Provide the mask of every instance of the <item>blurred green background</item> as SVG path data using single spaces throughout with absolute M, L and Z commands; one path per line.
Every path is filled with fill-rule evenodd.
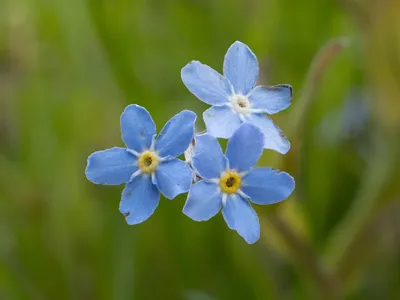
M 396 0 L 353 0 L 331 1 L 253 0 L 239 1 L 191 0 L 160 1 L 152 0 L 1 0 L 0 9 L 0 299 L 176 299 L 199 300 L 237 299 L 400 299 L 400 2 Z M 266 150 L 259 164 L 281 168 L 296 178 L 296 192 L 282 204 L 255 208 L 260 217 L 262 237 L 255 245 L 248 245 L 225 225 L 221 214 L 205 223 L 194 222 L 181 213 L 185 196 L 169 201 L 162 199 L 154 215 L 141 225 L 128 226 L 118 209 L 122 187 L 97 186 L 86 180 L 84 172 L 87 156 L 97 150 L 123 145 L 120 138 L 119 117 L 125 106 L 135 102 L 150 111 L 159 129 L 171 117 L 185 108 L 198 112 L 198 130 L 205 128 L 200 116 L 207 106 L 195 98 L 180 81 L 180 69 L 194 58 L 220 71 L 226 50 L 236 39 L 248 44 L 258 57 L 261 65 L 260 84 L 290 83 L 294 89 L 292 107 L 272 117 L 292 142 L 292 150 L 285 156 Z

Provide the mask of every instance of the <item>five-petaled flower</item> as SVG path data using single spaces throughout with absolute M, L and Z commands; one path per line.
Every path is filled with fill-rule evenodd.
M 175 116 L 170 120 L 156 137 L 156 127 L 148 111 L 139 105 L 129 105 L 122 114 L 120 119 L 122 138 L 127 148 L 116 147 L 102 151 L 95 152 L 89 156 L 86 171 L 87 178 L 92 182 L 97 184 L 114 185 L 126 183 L 120 204 L 120 212 L 124 214 L 128 224 L 137 224 L 146 220 L 152 215 L 159 203 L 160 191 L 167 199 L 173 199 L 179 194 L 188 192 L 192 181 L 192 169 L 184 162 L 176 158 L 186 150 L 193 139 L 196 116 L 193 112 L 185 110 Z
M 224 60 L 223 70 L 224 76 L 208 66 L 197 61 L 193 61 L 185 66 L 181 73 L 182 79 L 187 88 L 200 100 L 213 106 L 202 114 L 209 134 L 219 138 L 230 138 L 243 122 L 249 122 L 260 128 L 264 135 L 264 148 L 272 149 L 284 154 L 288 152 L 290 144 L 279 128 L 263 113 L 273 114 L 285 109 L 291 104 L 292 89 L 290 85 L 262 86 L 256 86 L 259 72 L 259 66 L 257 58 L 247 45 L 237 41 L 228 50 Z
M 217 139 L 209 134 L 203 134 L 195 137 L 195 149 L 192 161 L 192 165 L 199 176 L 204 178 L 191 186 L 183 213 L 196 221 L 206 221 L 218 213 L 222 209 L 223 216 L 229 228 L 236 231 L 250 244 L 255 242 L 259 239 L 260 231 L 259 219 L 248 201 L 258 204 L 269 204 L 276 203 L 285 199 L 294 191 L 295 181 L 289 174 L 268 168 L 254 167 L 263 151 L 264 145 L 263 133 L 255 126 L 249 123 L 244 123 L 237 129 L 229 140 L 225 156 L 222 151 Z

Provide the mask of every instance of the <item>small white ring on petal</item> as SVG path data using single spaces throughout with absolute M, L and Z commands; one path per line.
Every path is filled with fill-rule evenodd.
M 263 113 L 264 111 L 260 109 L 251 109 L 251 113 Z
M 249 171 L 244 171 L 239 173 L 241 177 L 243 177 L 249 173 Z
M 127 152 L 132 154 L 136 156 L 137 157 L 138 157 L 142 154 L 132 149 L 126 149 Z
M 138 170 L 132 174 L 129 180 L 130 183 L 133 179 L 142 174 L 142 172 L 140 169 Z
M 220 182 L 219 178 L 215 178 L 207 180 L 208 181 L 215 184 L 219 185 L 219 180 Z
M 153 135 L 150 148 L 151 151 L 154 151 L 155 149 L 156 135 Z
M 222 206 L 225 207 L 228 195 L 225 193 L 223 193 L 222 196 Z
M 251 112 L 251 108 L 250 103 L 247 97 L 241 94 L 233 94 L 229 97 L 230 105 L 236 113 L 241 114 L 250 114 Z
M 174 157 L 167 156 L 165 157 L 159 157 L 159 162 L 163 162 L 168 161 L 174 159 Z M 156 154 L 158 154 L 158 151 L 155 151 Z
M 238 189 L 237 192 L 239 195 L 245 199 L 246 199 L 250 198 L 240 189 Z

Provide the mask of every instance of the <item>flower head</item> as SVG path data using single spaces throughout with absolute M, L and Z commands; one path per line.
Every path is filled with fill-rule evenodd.
M 256 57 L 249 47 L 237 40 L 228 50 L 224 60 L 223 76 L 208 66 L 197 61 L 193 61 L 185 66 L 181 73 L 182 79 L 187 88 L 200 100 L 213 106 L 202 114 L 209 134 L 215 137 L 224 138 L 230 138 L 242 122 L 249 122 L 260 128 L 264 135 L 264 148 L 272 149 L 284 154 L 289 150 L 290 144 L 279 128 L 263 113 L 273 114 L 285 109 L 291 104 L 292 89 L 290 85 L 262 86 L 256 86 L 259 70 L 259 65 Z
M 150 115 L 146 109 L 137 105 L 129 105 L 122 114 L 120 119 L 122 138 L 127 148 L 116 147 L 101 151 L 95 152 L 89 156 L 86 171 L 87 178 L 92 182 L 97 184 L 114 185 L 126 183 L 120 204 L 120 210 L 125 216 L 128 224 L 137 224 L 143 222 L 152 215 L 159 203 L 160 191 L 167 199 L 173 199 L 179 194 L 188 192 L 192 181 L 192 170 L 186 163 L 176 158 L 186 150 L 193 139 L 196 116 L 193 112 L 185 110 L 175 116 L 170 120 L 156 137 L 156 127 Z
M 260 232 L 259 220 L 249 201 L 258 204 L 269 204 L 276 203 L 285 199 L 294 191 L 295 181 L 289 174 L 268 168 L 253 168 L 261 155 L 264 147 L 264 138 L 262 132 L 255 126 L 248 123 L 243 123 L 230 139 L 224 156 L 217 139 L 208 134 L 199 135 L 195 137 L 195 149 L 192 161 L 193 167 L 202 179 L 193 185 L 190 189 L 183 213 L 196 221 L 206 221 L 218 213 L 222 209 L 223 216 L 229 228 L 235 230 L 250 244 L 258 240 Z

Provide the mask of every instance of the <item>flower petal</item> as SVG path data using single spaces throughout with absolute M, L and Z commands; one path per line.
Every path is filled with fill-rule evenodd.
M 150 175 L 139 175 L 126 185 L 125 189 L 123 190 L 122 197 L 119 208 L 120 212 L 126 216 L 126 220 L 129 225 L 132 225 L 140 223 L 146 220 L 153 214 L 159 203 L 160 194 L 156 186 L 152 184 Z
M 88 179 L 92 182 L 96 184 L 113 185 L 117 185 L 128 182 L 132 174 L 138 169 L 136 165 L 137 160 L 135 156 L 127 151 L 128 150 L 124 148 L 115 147 L 110 149 L 95 152 L 88 157 L 85 173 Z
M 237 114 L 233 112 L 231 108 L 227 106 L 218 106 L 220 107 L 213 106 L 205 111 L 203 114 L 203 118 L 206 125 L 207 131 L 210 135 L 220 138 L 227 138 L 231 137 L 235 130 L 239 127 L 242 122 Z
M 198 61 L 192 61 L 183 68 L 181 72 L 181 77 L 183 82 L 188 89 L 193 94 L 199 99 L 204 102 L 211 105 L 222 105 L 228 102 L 228 98 L 232 93 L 232 87 L 228 79 L 224 77 L 216 71 L 208 66 L 203 64 Z
M 228 159 L 230 168 L 242 172 L 246 171 L 253 167 L 257 162 L 263 151 L 264 147 L 264 136 L 260 129 L 254 125 L 250 123 L 243 123 L 230 139 L 227 146 L 226 155 Z
M 192 181 L 192 169 L 184 162 L 178 159 L 173 159 L 161 163 L 157 168 L 155 173 L 156 179 L 156 183 L 157 187 L 160 191 L 166 198 L 171 199 L 175 198 L 179 194 L 188 192 Z
M 187 201 L 183 209 L 183 213 L 192 219 L 196 221 L 205 221 L 216 215 L 220 210 L 222 206 L 222 195 L 217 185 L 213 183 L 209 183 L 203 180 L 194 184 L 191 188 L 188 195 Z
M 153 136 L 156 134 L 156 127 L 148 111 L 144 108 L 138 105 L 128 105 L 125 109 L 121 116 L 120 121 L 121 130 L 122 134 L 122 139 L 128 148 L 136 151 L 137 152 L 141 152 L 149 148 L 151 144 Z
M 270 118 L 263 114 L 252 114 L 248 120 L 248 122 L 253 124 L 260 128 L 264 135 L 264 148 L 274 150 L 282 154 L 286 154 L 290 148 L 290 143 L 284 135 L 278 126 L 276 126 Z
M 249 96 L 249 100 L 252 109 L 257 109 L 261 111 L 269 114 L 273 114 L 281 111 L 285 109 L 290 106 L 291 102 L 292 94 L 292 87 L 289 85 L 278 85 L 274 86 L 258 86 L 254 88 L 251 92 Z
M 238 232 L 240 236 L 244 238 L 247 243 L 252 244 L 256 242 L 259 238 L 260 234 L 260 227 L 258 218 L 256 213 L 247 200 L 236 194 L 232 194 L 232 195 L 228 197 L 226 204 L 222 211 L 223 216 L 229 228 Z
M 208 134 L 202 134 L 195 137 L 195 151 L 193 157 L 192 164 L 195 169 L 200 175 L 202 177 L 208 179 L 219 178 L 221 173 L 226 169 L 227 165 L 227 160 L 223 153 L 220 145 L 217 139 L 213 137 Z
M 223 69 L 224 71 L 224 76 L 228 78 L 228 79 L 234 87 L 236 94 L 241 94 L 245 95 L 249 93 L 253 88 L 256 84 L 258 78 L 259 70 L 259 66 L 258 61 L 254 53 L 250 49 L 247 45 L 246 45 L 241 42 L 237 41 L 231 45 L 227 52 L 225 56 Z
M 169 120 L 159 134 L 156 141 L 155 148 L 159 153 L 161 157 L 171 156 L 175 157 L 183 153 L 187 149 L 193 138 L 194 134 L 194 126 L 196 118 L 196 114 L 192 111 L 184 110 Z
M 292 176 L 287 173 L 269 168 L 254 168 L 242 178 L 242 184 L 241 189 L 250 199 L 253 203 L 265 205 L 279 202 L 287 198 L 293 191 L 295 186 L 295 182 Z

